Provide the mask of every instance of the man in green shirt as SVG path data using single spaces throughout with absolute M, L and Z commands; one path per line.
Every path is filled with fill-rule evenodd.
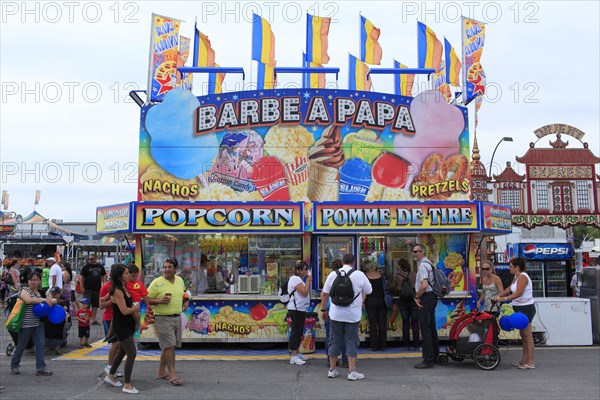
M 51 262 L 55 263 L 56 261 L 54 257 L 50 257 L 46 259 L 44 263 L 44 267 L 42 271 L 42 283 L 40 292 L 43 292 L 43 296 L 47 292 L 50 286 L 49 283 L 50 275 L 50 271 L 51 267 L 50 262 Z
M 158 334 L 159 344 L 161 351 L 160 363 L 157 378 L 167 378 L 172 385 L 181 385 L 182 379 L 175 374 L 175 347 L 181 348 L 182 331 L 181 314 L 188 306 L 188 300 L 184 300 L 185 285 L 183 279 L 175 274 L 179 263 L 175 258 L 167 258 L 163 264 L 163 276 L 157 278 L 152 282 L 148 288 L 148 302 L 153 308 L 155 315 L 155 326 Z

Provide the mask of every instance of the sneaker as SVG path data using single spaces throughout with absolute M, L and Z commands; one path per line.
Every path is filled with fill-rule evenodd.
M 360 380 L 364 379 L 365 375 L 356 371 L 353 371 L 349 373 L 347 379 L 353 381 Z
M 303 360 L 296 356 L 294 356 L 290 358 L 290 364 L 301 365 L 303 365 L 307 362 Z
M 20 373 L 18 368 L 11 368 L 11 375 L 19 375 Z
M 120 381 L 116 380 L 113 381 L 109 376 L 107 376 L 104 378 L 104 382 L 105 382 L 112 386 L 117 387 L 121 387 L 122 385 L 122 383 Z
M 84 349 L 82 348 L 86 347 L 82 344 L 80 344 L 78 348 L 80 349 Z
M 107 375 L 111 374 L 110 373 L 111 366 L 106 365 L 104 370 Z M 123 374 L 117 371 L 116 371 L 114 375 L 116 378 L 123 377 Z
M 301 353 L 297 353 L 296 357 L 297 357 L 302 360 L 305 361 L 307 361 L 307 357 L 305 356 Z
M 84 346 L 86 348 L 92 348 L 92 345 L 88 344 L 90 343 L 85 343 Z
M 520 361 L 515 361 L 517 362 L 513 362 L 511 365 L 514 367 L 517 367 L 518 368 L 523 365 Z
M 51 371 L 47 370 L 40 370 L 35 373 L 36 376 L 51 376 L 53 373 Z
M 328 373 L 328 378 L 335 378 L 340 375 L 339 374 L 337 370 L 338 369 L 333 369 L 335 370 L 329 370 Z
M 134 387 L 130 389 L 123 387 L 122 391 L 125 393 L 132 394 L 138 394 L 139 392 L 139 390 Z

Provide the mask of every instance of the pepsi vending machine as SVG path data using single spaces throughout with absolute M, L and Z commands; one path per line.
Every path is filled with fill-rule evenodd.
M 567 297 L 571 295 L 570 282 L 570 273 L 573 254 L 573 249 L 569 243 L 518 243 L 509 248 L 509 258 L 515 256 L 524 257 L 527 261 L 527 273 L 532 280 L 534 297 Z

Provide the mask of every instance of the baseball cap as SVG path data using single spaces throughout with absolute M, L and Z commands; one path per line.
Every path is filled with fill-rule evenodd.
M 61 293 L 62 291 L 61 287 L 55 286 L 53 287 L 48 291 L 51 293 Z
M 56 259 L 53 257 L 49 257 L 45 260 L 47 261 L 51 261 L 56 262 Z
M 89 299 L 85 298 L 83 298 L 80 302 L 84 304 L 90 305 L 91 303 Z

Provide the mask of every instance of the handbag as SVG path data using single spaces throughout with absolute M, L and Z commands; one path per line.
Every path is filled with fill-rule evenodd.
M 9 332 L 18 333 L 20 330 L 23 319 L 24 313 L 26 308 L 26 304 L 20 297 L 20 292 L 19 297 L 16 301 L 14 306 L 10 313 L 5 322 L 6 327 Z
M 385 276 L 382 272 L 383 283 L 384 289 L 384 300 L 387 308 L 390 309 L 393 307 L 393 296 L 389 293 L 389 289 L 387 283 L 387 279 L 386 281 Z

